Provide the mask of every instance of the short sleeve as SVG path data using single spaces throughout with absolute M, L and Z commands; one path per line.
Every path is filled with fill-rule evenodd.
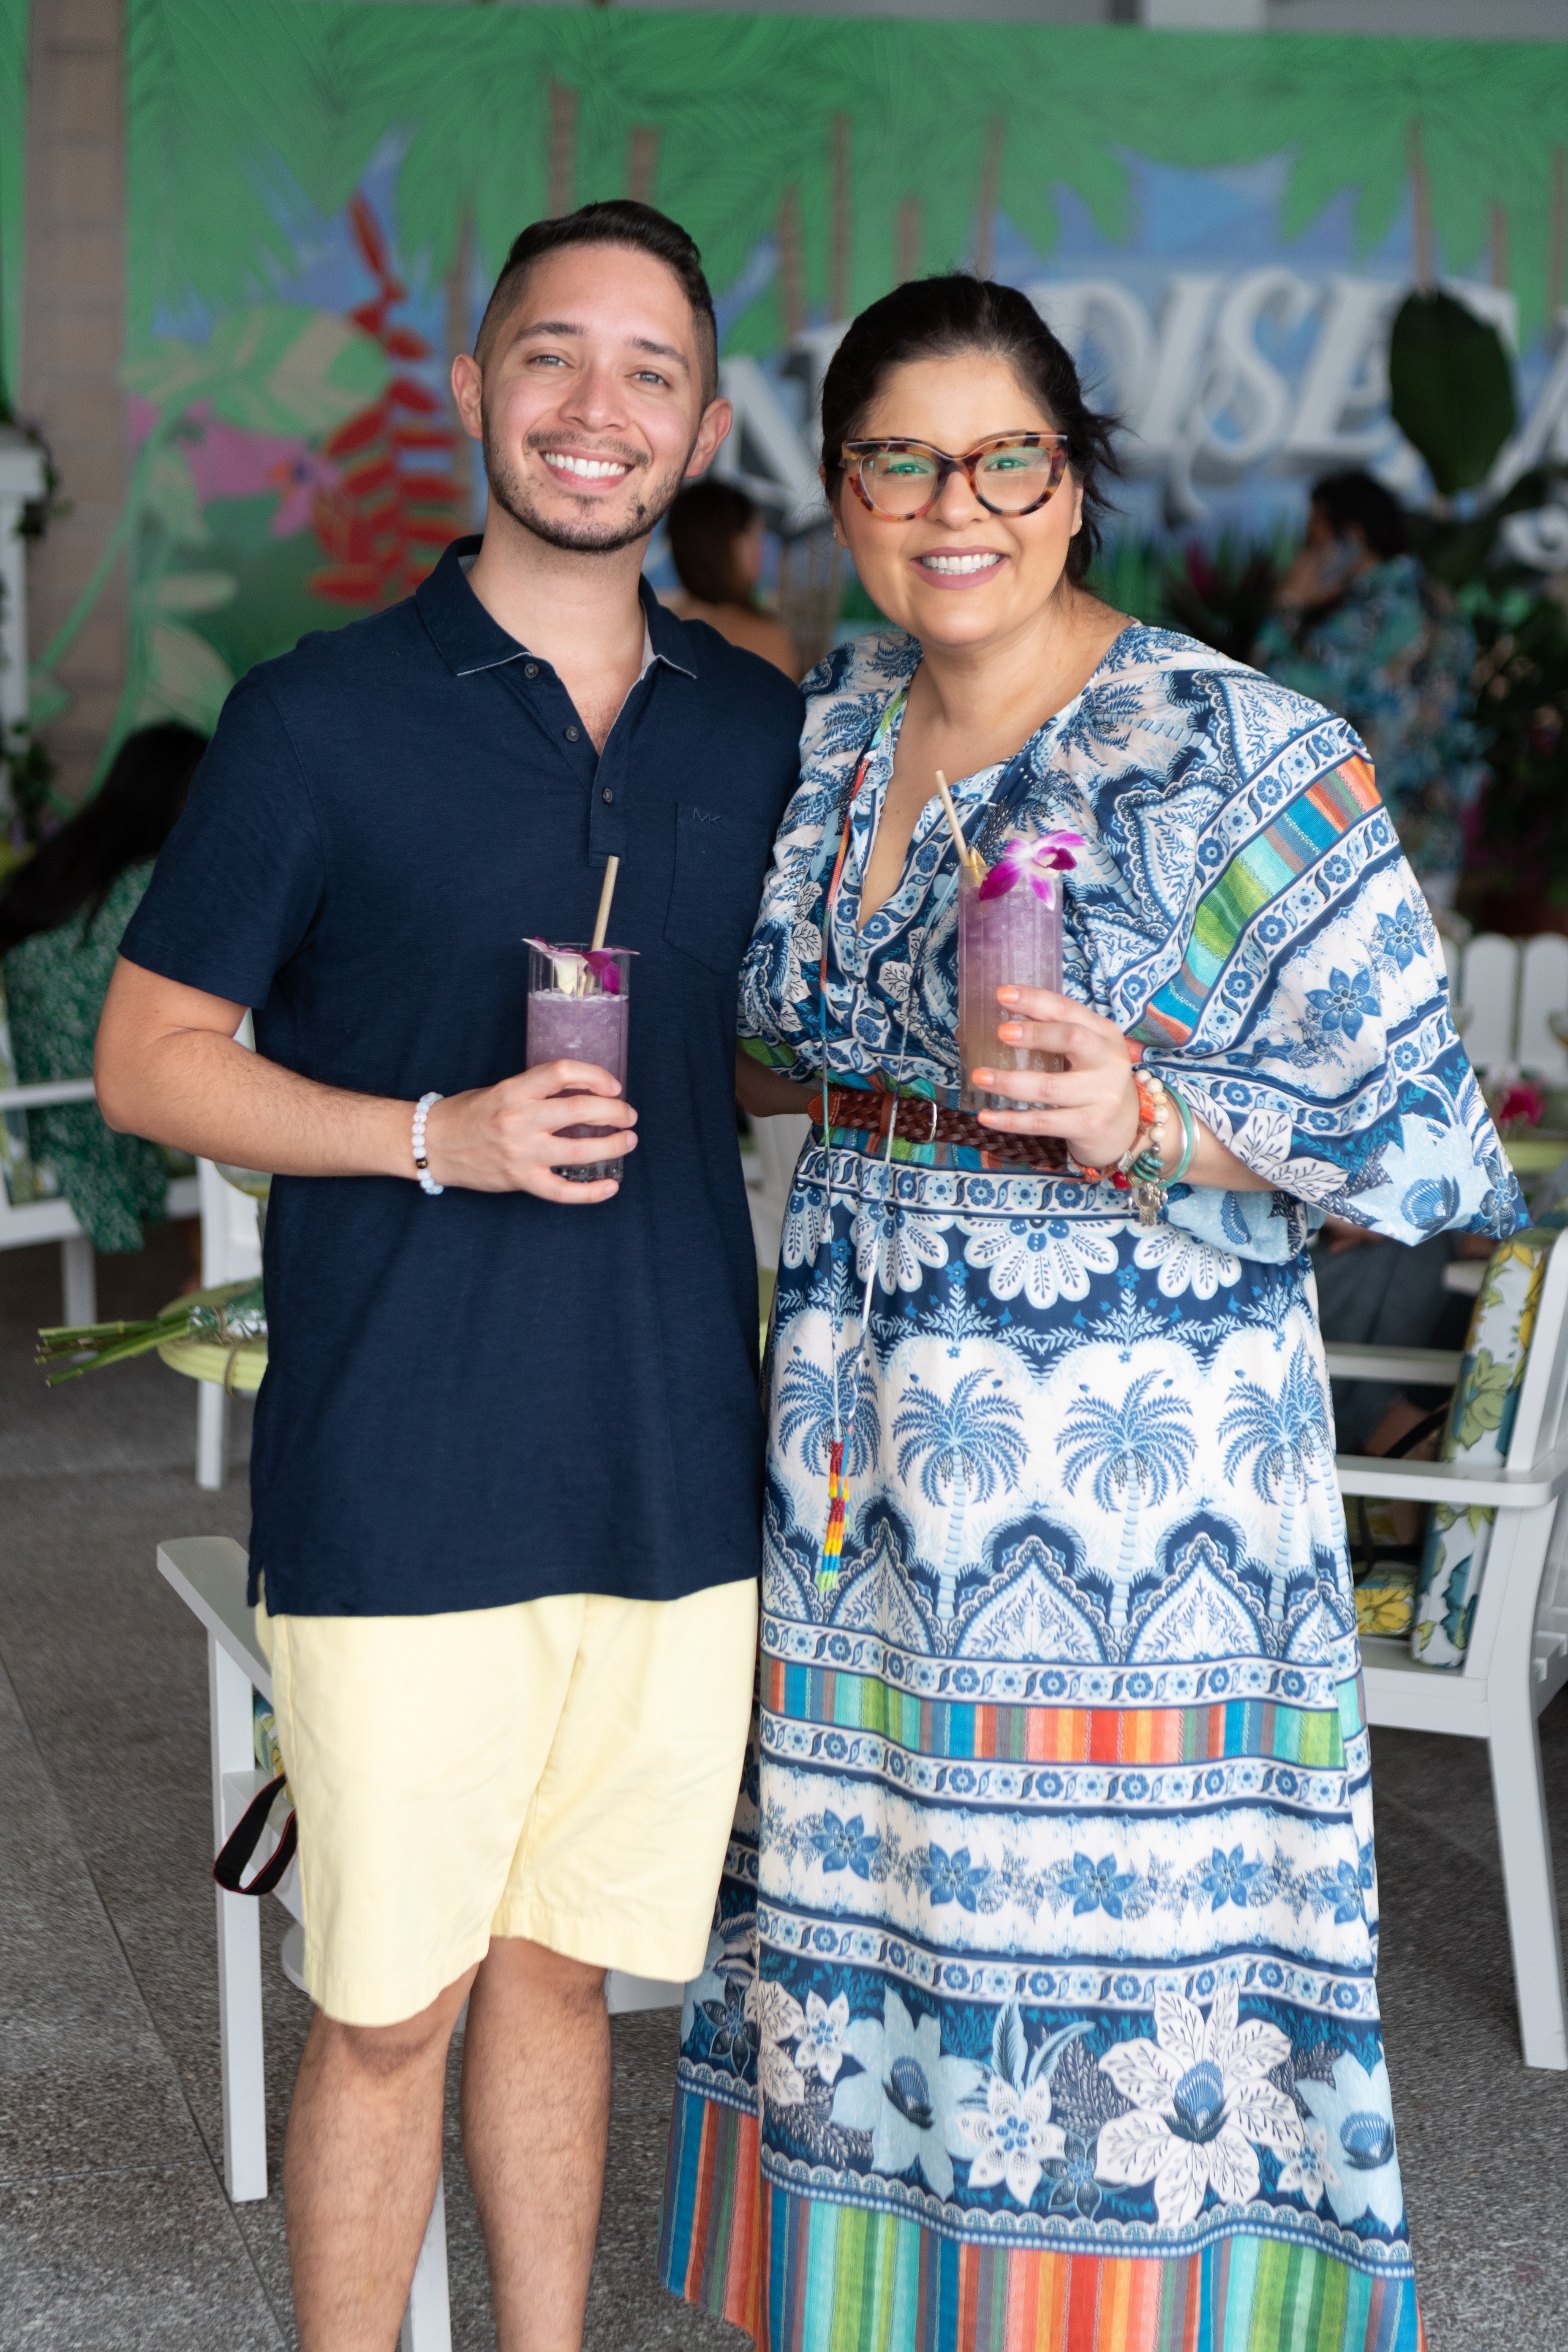
M 120 944 L 125 960 L 177 982 L 252 1008 L 266 1003 L 276 974 L 305 940 L 320 907 L 326 877 L 320 825 L 296 751 L 266 676 L 255 671 L 231 692 L 193 783 L 186 807 L 157 861 L 153 877 Z

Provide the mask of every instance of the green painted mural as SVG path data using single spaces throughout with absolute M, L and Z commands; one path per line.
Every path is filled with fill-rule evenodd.
M 811 404 L 841 320 L 904 274 L 973 263 L 1029 288 L 1128 423 L 1128 534 L 1278 530 L 1299 509 L 1303 478 L 1331 462 L 1372 462 L 1418 492 L 1421 467 L 1388 421 L 1382 355 L 1389 314 L 1411 281 L 1455 283 L 1517 349 L 1523 421 L 1501 468 L 1568 445 L 1568 369 L 1556 344 L 1563 272 L 1568 47 L 1150 32 L 1136 28 L 257 0 L 129 0 L 129 405 L 137 460 L 110 562 L 130 555 L 132 655 L 119 725 L 167 710 L 208 725 L 236 674 L 299 635 L 405 593 L 473 512 L 474 474 L 445 394 L 446 353 L 470 336 L 485 290 L 516 230 L 532 216 L 605 194 L 640 194 L 682 219 L 700 243 L 719 301 L 727 386 L 740 420 L 721 463 L 760 490 L 786 541 L 821 542 Z M 90 609 L 98 581 L 37 663 L 36 718 L 63 707 L 50 670 Z M 15 37 L 26 0 L 0 0 L 0 42 Z

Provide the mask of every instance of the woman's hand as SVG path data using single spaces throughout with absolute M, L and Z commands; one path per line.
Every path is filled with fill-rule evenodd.
M 1102 1169 L 1113 1168 L 1134 1142 L 1141 1117 L 1128 1041 L 1110 1021 L 1075 1001 L 1048 991 L 1004 986 L 996 992 L 1001 1017 L 997 1033 L 1001 1043 L 1062 1056 L 1068 1066 L 1056 1072 L 976 1067 L 971 1075 L 977 1087 L 1039 1106 L 1028 1110 L 981 1110 L 981 1123 L 1002 1130 L 1062 1137 L 1078 1163 Z

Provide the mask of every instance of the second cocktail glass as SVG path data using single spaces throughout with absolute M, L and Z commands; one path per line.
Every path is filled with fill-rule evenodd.
M 970 1074 L 976 1066 L 996 1070 L 1054 1070 L 1061 1066 L 1060 1056 L 1000 1042 L 997 1025 L 1008 1016 L 995 998 L 998 986 L 1014 985 L 1060 992 L 1062 981 L 1061 883 L 1056 873 L 1023 877 L 1000 894 L 986 895 L 969 866 L 960 871 L 958 907 L 959 1041 L 963 1109 L 1028 1108 L 998 1092 L 975 1089 Z

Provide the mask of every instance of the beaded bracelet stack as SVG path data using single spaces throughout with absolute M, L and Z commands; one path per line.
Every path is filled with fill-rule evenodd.
M 1111 1169 L 1096 1169 L 1069 1159 L 1069 1172 L 1087 1182 L 1109 1181 L 1118 1190 L 1131 1192 L 1141 1226 L 1153 1227 L 1164 1212 L 1169 1186 L 1183 1180 L 1196 1147 L 1196 1123 L 1186 1101 L 1150 1071 L 1135 1070 L 1133 1076 L 1141 1119 L 1131 1145 Z M 1174 1168 L 1167 1174 L 1164 1166 L 1164 1138 L 1170 1105 L 1173 1103 L 1183 1129 L 1184 1148 Z

